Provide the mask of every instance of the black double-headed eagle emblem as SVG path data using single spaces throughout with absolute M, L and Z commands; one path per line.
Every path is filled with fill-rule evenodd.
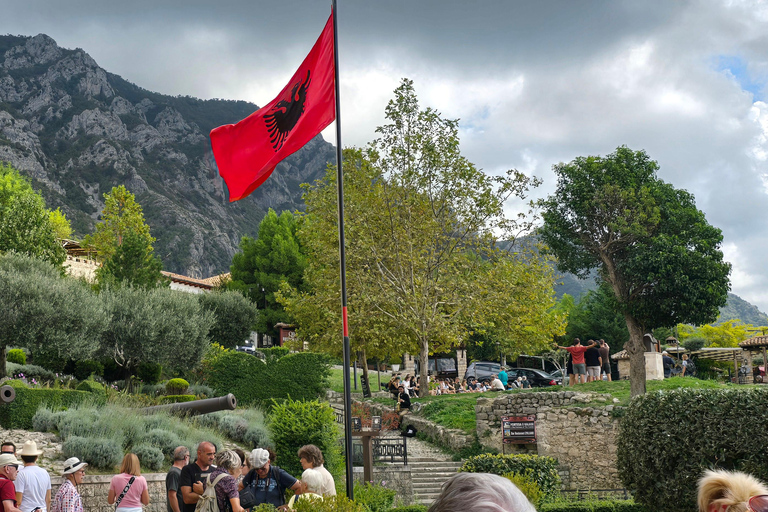
M 308 70 L 305 81 L 296 83 L 293 87 L 289 101 L 282 100 L 277 103 L 264 118 L 268 130 L 270 134 L 270 141 L 274 150 L 276 151 L 280 150 L 284 142 L 291 131 L 304 113 L 308 87 L 311 81 L 310 70 Z

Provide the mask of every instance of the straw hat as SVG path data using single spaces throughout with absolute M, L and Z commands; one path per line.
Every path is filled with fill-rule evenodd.
M 38 450 L 36 442 L 31 440 L 27 440 L 24 444 L 21 450 L 17 455 L 24 456 L 38 456 L 44 453 L 40 450 Z
M 0 468 L 11 465 L 20 466 L 18 465 L 23 465 L 23 462 L 16 459 L 14 455 L 10 453 L 2 453 L 0 456 Z

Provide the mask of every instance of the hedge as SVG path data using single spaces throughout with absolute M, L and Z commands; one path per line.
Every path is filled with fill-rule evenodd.
M 60 389 L 15 387 L 16 397 L 13 402 L 0 406 L 0 425 L 7 429 L 22 429 L 29 430 L 33 428 L 32 419 L 41 404 L 46 404 L 53 409 L 62 409 L 88 401 L 100 403 L 106 403 L 106 396 L 83 391 Z
M 289 398 L 296 400 L 312 400 L 324 395 L 330 370 L 329 358 L 325 355 L 307 352 L 291 354 L 268 363 L 246 353 L 227 350 L 216 351 L 212 358 L 203 361 L 203 376 L 206 382 L 218 396 L 234 393 L 239 405 L 271 405 L 273 399 L 279 401 Z
M 653 510 L 673 512 L 695 510 L 697 482 L 705 469 L 714 468 L 744 471 L 764 481 L 768 481 L 768 461 L 760 447 L 768 446 L 768 431 L 765 427 L 765 412 L 768 407 L 768 389 L 749 388 L 731 389 L 711 389 L 689 388 L 670 391 L 648 393 L 632 399 L 620 423 L 617 443 L 619 476 L 626 487 L 634 492 L 634 500 Z
M 574 502 L 559 502 L 544 504 L 539 508 L 539 512 L 651 512 L 647 508 L 631 500 L 601 500 L 599 501 L 586 500 Z
M 196 395 L 166 395 L 158 398 L 159 403 L 162 404 L 176 403 L 189 402 L 196 400 Z
M 26 354 L 23 349 L 10 349 L 7 351 L 6 358 L 7 362 L 9 362 L 21 365 L 26 365 L 27 361 L 26 358 Z
M 428 507 L 424 505 L 411 505 L 409 506 L 405 506 L 392 508 L 389 512 L 427 512 Z
M 505 455 L 497 454 L 482 454 L 468 458 L 459 470 L 461 472 L 484 473 L 490 473 L 502 476 L 511 473 L 529 476 L 539 487 L 544 494 L 544 501 L 548 502 L 558 498 L 561 485 L 561 480 L 558 473 L 559 462 L 553 458 L 534 455 L 520 454 Z

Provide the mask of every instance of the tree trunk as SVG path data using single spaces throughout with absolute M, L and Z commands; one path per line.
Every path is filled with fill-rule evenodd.
M 643 344 L 643 327 L 636 319 L 625 312 L 625 320 L 630 336 L 626 349 L 630 357 L 630 385 L 631 397 L 639 396 L 646 393 L 646 383 L 645 348 Z
M 362 368 L 362 376 L 363 382 L 361 387 L 363 391 L 364 397 L 370 397 L 371 395 L 369 375 L 366 353 L 364 348 L 358 351 L 358 361 Z
M 429 396 L 428 370 L 429 342 L 425 339 L 420 340 L 421 347 L 419 361 L 420 366 L 419 371 L 419 382 L 420 396 Z
M 7 346 L 3 346 L 0 350 L 0 378 L 3 378 L 7 376 L 6 371 L 7 352 L 8 350 Z

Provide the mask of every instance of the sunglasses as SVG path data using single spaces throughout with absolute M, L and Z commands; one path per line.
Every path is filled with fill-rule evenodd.
M 758 495 L 753 497 L 749 499 L 748 504 L 748 509 L 753 512 L 768 512 L 768 495 Z

